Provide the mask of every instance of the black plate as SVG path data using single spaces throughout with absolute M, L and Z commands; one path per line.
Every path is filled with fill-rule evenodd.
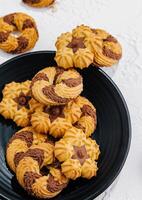
M 129 150 L 131 137 L 131 133 L 129 113 L 123 97 L 119 90 L 110 78 L 101 70 L 92 66 L 87 69 L 80 71 L 84 79 L 84 90 L 83 95 L 87 97 L 95 105 L 97 110 L 98 124 L 97 129 L 93 136 L 96 139 L 100 146 L 101 154 L 99 161 L 99 167 L 98 176 L 89 180 L 79 179 L 75 182 L 71 182 L 67 188 L 59 195 L 54 200 L 86 200 L 93 199 L 104 191 L 114 180 L 120 172 L 124 164 Z M 2 65 L 0 69 L 0 98 L 2 98 L 1 91 L 5 84 L 12 81 L 24 81 L 32 78 L 33 75 L 42 68 L 47 66 L 54 65 L 54 58 L 55 52 L 44 51 L 25 54 L 12 59 Z M 1 196 L 11 200 L 23 200 L 27 199 L 29 200 L 34 199 L 26 194 L 17 183 L 15 178 L 6 166 L 5 155 L 6 143 L 12 135 L 17 129 L 16 125 L 13 122 L 5 120 L 0 116 L 0 190 Z

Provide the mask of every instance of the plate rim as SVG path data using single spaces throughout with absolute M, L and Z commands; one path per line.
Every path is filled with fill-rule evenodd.
M 116 173 L 112 175 L 100 189 L 94 194 L 93 193 L 84 199 L 85 200 L 90 200 L 95 198 L 104 192 L 110 186 L 111 186 L 115 179 L 117 178 L 121 171 L 127 159 L 131 144 L 132 133 L 131 120 L 129 110 L 126 102 L 124 97 L 121 92 L 119 88 L 116 84 L 107 73 L 102 70 L 101 68 L 97 67 L 97 68 L 105 77 L 114 87 L 114 88 L 118 94 L 119 95 L 124 107 L 126 113 L 128 124 L 128 134 L 129 136 L 127 145 L 126 149 L 125 154 L 122 159 L 122 161 L 119 167 L 118 168 Z M 52 53 L 50 54 L 55 54 L 55 51 L 51 50 L 43 50 L 39 51 L 35 51 L 26 53 L 16 56 L 12 57 L 14 58 L 9 59 L 1 64 L 0 65 L 0 69 L 4 67 L 8 64 L 21 58 L 26 57 L 31 55 L 42 54 L 47 54 Z M 11 198 L 7 197 L 2 193 L 1 188 L 0 191 L 0 197 L 1 197 L 7 200 L 11 200 Z

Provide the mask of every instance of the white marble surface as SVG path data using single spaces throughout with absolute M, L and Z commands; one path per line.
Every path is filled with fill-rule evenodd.
M 55 50 L 54 43 L 56 38 L 61 32 L 65 32 L 70 30 L 77 25 L 82 24 L 87 24 L 96 27 L 104 28 L 118 37 L 123 46 L 123 57 L 117 68 L 105 69 L 121 90 L 127 102 L 130 112 L 132 123 L 132 132 L 133 134 L 131 148 L 128 158 L 116 185 L 107 191 L 97 199 L 102 200 L 142 200 L 142 1 L 140 0 L 57 0 L 55 6 L 48 9 L 34 9 L 22 4 L 20 0 L 0 0 L 0 16 L 13 12 L 20 11 L 28 13 L 35 18 L 37 23 L 40 34 L 40 38 L 36 46 L 33 50 Z M 13 56 L 0 52 L 0 63 L 2 63 Z

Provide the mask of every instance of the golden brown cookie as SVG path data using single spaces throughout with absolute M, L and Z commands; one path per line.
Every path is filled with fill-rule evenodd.
M 81 129 L 82 129 L 86 136 L 87 137 L 88 137 L 96 130 L 97 120 L 96 110 L 92 103 L 86 98 L 81 96 L 80 96 L 76 98 L 74 102 L 79 108 L 81 111 L 81 115 L 77 122 L 75 123 L 74 124 L 75 127 Z
M 25 127 L 29 125 L 30 123 L 30 113 L 31 115 L 30 105 L 29 103 L 31 99 L 30 90 L 30 86 L 31 82 L 30 81 L 26 81 L 22 83 L 20 83 L 12 82 L 8 84 L 6 84 L 3 90 L 3 98 L 1 102 L 0 103 L 0 114 L 3 115 L 4 118 L 8 119 L 12 119 L 18 126 Z
M 16 176 L 19 183 L 29 194 L 39 198 L 51 198 L 57 195 L 67 186 L 68 182 L 68 178 L 65 177 L 61 172 L 61 170 L 56 168 L 52 167 L 49 168 L 49 173 L 42 173 L 41 171 L 44 166 L 47 166 L 53 162 L 53 155 L 54 147 L 52 144 L 46 143 L 39 143 L 41 144 L 31 146 L 28 150 L 29 151 L 25 152 L 21 159 L 19 161 L 16 170 Z
M 99 147 L 95 141 L 90 138 L 87 139 L 85 135 L 81 129 L 78 129 L 74 127 L 72 128 L 67 130 L 65 134 L 62 139 L 61 139 L 55 143 L 55 156 L 61 163 L 62 161 L 61 168 L 63 173 L 66 177 L 74 180 L 81 176 L 85 178 L 89 179 L 96 175 L 98 169 L 96 161 L 98 159 L 100 152 Z
M 68 34 L 70 33 L 66 34 L 62 34 L 59 38 L 58 36 L 56 44 L 57 51 L 56 53 L 55 60 L 59 66 L 60 66 L 66 69 L 74 67 L 80 68 L 82 69 L 87 67 L 92 63 L 93 63 L 94 56 L 92 52 L 88 49 L 84 42 L 84 37 L 76 37 L 72 34 Z
M 78 96 L 82 92 L 83 88 L 83 81 L 81 76 L 78 72 L 74 70 L 70 70 L 66 71 L 65 70 L 58 67 L 47 67 L 36 74 L 32 80 L 31 88 L 33 97 L 38 101 L 46 105 L 61 105 L 66 104 L 70 101 Z
M 10 14 L 0 18 L 0 49 L 1 49 L 6 52 L 16 54 L 24 52 L 29 50 L 33 48 L 38 39 L 38 33 L 37 29 L 36 24 L 33 18 L 26 14 L 22 13 L 13 13 L 11 14 Z M 20 33 L 20 35 L 16 37 L 13 33 L 15 32 L 15 31 Z
M 122 55 L 122 49 L 120 44 L 115 38 L 105 31 L 100 29 L 92 29 L 91 27 L 82 25 L 78 26 L 70 32 L 65 33 L 58 37 L 56 42 L 55 45 L 57 49 L 55 59 L 58 65 L 66 69 L 69 68 L 73 67 L 77 67 L 82 69 L 89 66 L 89 65 L 93 63 L 98 66 L 110 66 L 118 62 Z
M 97 66 L 103 67 L 104 66 L 108 67 L 111 66 L 119 61 L 122 56 L 122 48 L 120 44 L 116 38 L 105 31 L 101 29 L 94 29 L 93 31 L 94 35 L 93 33 L 88 40 L 88 37 L 85 42 L 85 43 L 90 49 L 94 54 L 94 64 Z
M 81 115 L 81 110 L 77 104 L 73 101 L 72 101 L 65 105 L 53 106 L 46 106 L 42 104 L 41 104 L 37 107 L 36 108 L 34 113 L 32 114 L 31 119 L 31 123 L 34 129 L 38 132 L 48 134 L 48 133 L 52 135 L 53 137 L 58 138 L 63 136 L 66 130 L 72 127 L 72 124 L 76 123 L 80 117 Z
M 46 7 L 54 3 L 55 0 L 23 0 L 23 2 L 29 5 L 29 6 L 36 7 Z
M 25 128 L 24 128 L 15 133 L 10 139 L 7 145 L 6 154 L 6 159 L 9 166 L 11 170 L 15 172 L 16 168 L 18 164 L 19 160 L 23 155 L 32 145 L 41 143 L 46 141 L 47 139 L 47 138 L 44 134 L 36 133 L 32 127 L 27 127 Z

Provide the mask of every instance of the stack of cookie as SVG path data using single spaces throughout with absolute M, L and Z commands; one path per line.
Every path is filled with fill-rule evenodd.
M 3 98 L 0 104 L 0 113 L 7 119 L 11 119 L 19 126 L 23 128 L 14 134 L 7 144 L 6 157 L 8 165 L 15 174 L 20 185 L 30 194 L 40 198 L 52 198 L 61 192 L 67 185 L 70 180 L 75 180 L 80 177 L 83 177 L 89 179 L 95 176 L 98 169 L 97 162 L 100 152 L 99 147 L 96 142 L 90 138 L 91 134 L 95 131 L 97 122 L 96 115 L 96 109 L 89 100 L 84 97 L 80 96 L 83 89 L 83 80 L 80 74 L 76 70 L 72 69 L 67 70 L 57 67 L 47 67 L 37 73 L 31 81 L 27 81 L 20 83 L 13 82 L 5 85 L 3 92 Z

